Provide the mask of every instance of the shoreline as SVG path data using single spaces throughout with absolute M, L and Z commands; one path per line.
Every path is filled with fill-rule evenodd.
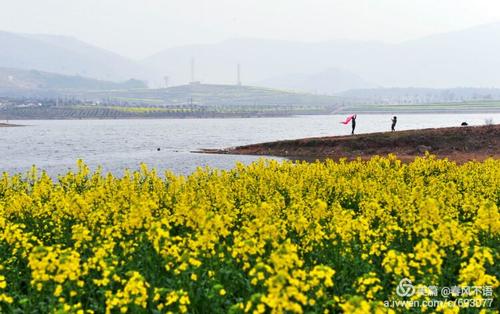
M 14 124 L 8 123 L 7 123 L 0 123 L 0 127 L 21 127 L 25 125 Z
M 468 110 L 453 109 L 447 110 L 382 110 L 344 109 L 336 112 L 312 112 L 292 113 L 272 112 L 268 113 L 246 112 L 223 113 L 197 114 L 135 114 L 119 115 L 115 116 L 111 115 L 92 115 L 76 116 L 58 115 L 57 113 L 44 116 L 36 115 L 23 115 L 17 114 L 3 115 L 11 121 L 22 120 L 29 120 L 33 121 L 44 120 L 117 120 L 168 120 L 173 119 L 177 120 L 190 119 L 244 119 L 267 118 L 288 118 L 302 116 L 324 116 L 347 115 L 354 112 L 358 114 L 369 115 L 403 115 L 442 114 L 482 114 L 486 115 L 491 114 L 500 114 L 500 109 Z
M 366 160 L 376 156 L 395 154 L 401 161 L 408 162 L 419 156 L 424 156 L 427 152 L 440 158 L 446 158 L 461 163 L 474 160 L 480 161 L 490 158 L 500 159 L 500 124 L 495 125 L 439 128 L 371 133 L 348 136 L 335 136 L 306 138 L 262 143 L 219 149 L 200 149 L 197 153 L 270 156 L 283 157 L 293 160 L 315 161 L 328 159 L 339 160 L 343 158 L 350 160 L 358 158 Z

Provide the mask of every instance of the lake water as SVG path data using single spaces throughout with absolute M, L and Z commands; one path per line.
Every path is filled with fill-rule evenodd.
M 25 172 L 33 165 L 46 170 L 53 176 L 75 168 L 76 159 L 82 158 L 91 168 L 101 165 L 105 171 L 110 171 L 118 175 L 125 169 L 137 169 L 142 161 L 162 171 L 169 169 L 179 174 L 188 174 L 200 166 L 208 166 L 224 169 L 232 168 L 237 161 L 248 163 L 260 158 L 253 156 L 239 156 L 190 153 L 201 148 L 222 148 L 268 141 L 317 136 L 343 135 L 350 134 L 351 125 L 346 126 L 338 122 L 346 119 L 344 115 L 331 115 L 329 116 L 301 116 L 282 118 L 206 119 L 118 120 L 108 120 L 10 121 L 27 127 L 0 128 L 0 172 L 6 171 L 10 173 Z M 485 113 L 483 114 L 416 114 L 398 115 L 397 130 L 453 126 L 458 126 L 462 121 L 466 121 L 471 125 L 484 125 L 486 119 L 492 119 L 496 123 L 500 122 L 500 114 Z M 356 132 L 364 133 L 390 130 L 391 115 L 358 115 Z

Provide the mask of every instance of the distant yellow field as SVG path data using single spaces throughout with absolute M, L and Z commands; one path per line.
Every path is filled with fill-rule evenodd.
M 427 156 L 406 165 L 390 156 L 369 161 L 310 163 L 295 163 L 262 160 L 247 166 L 240 164 L 228 172 L 201 168 L 187 177 L 167 173 L 161 176 L 144 165 L 140 171 L 119 176 L 91 172 L 82 162 L 78 162 L 78 171 L 65 174 L 55 180 L 34 170 L 26 176 L 5 174 L 0 179 L 0 305 L 2 312 L 37 313 L 227 313 L 349 313 L 427 311 L 450 312 L 498 309 L 498 264 L 500 241 L 500 159 L 459 165 Z

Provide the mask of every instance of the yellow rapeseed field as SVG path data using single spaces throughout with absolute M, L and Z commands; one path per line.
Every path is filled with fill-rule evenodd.
M 91 171 L 80 161 L 77 172 L 70 172 L 55 179 L 34 170 L 24 175 L 3 175 L 0 179 L 0 310 L 7 313 L 325 313 L 345 312 L 350 313 L 421 312 L 494 312 L 498 310 L 499 278 L 500 216 L 500 159 L 459 164 L 427 156 L 405 165 L 392 156 L 367 161 L 298 163 L 263 160 L 246 166 L 241 164 L 229 171 L 200 169 L 188 176 L 177 176 L 170 173 L 160 174 L 143 166 L 140 171 L 117 176 Z M 468 298 L 457 306 L 387 306 L 388 301 L 455 300 Z M 397 293 L 403 279 L 419 292 L 445 287 L 453 288 L 449 295 L 425 293 Z M 479 302 L 493 298 L 490 304 Z

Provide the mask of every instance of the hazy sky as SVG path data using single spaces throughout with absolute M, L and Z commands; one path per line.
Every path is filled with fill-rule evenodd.
M 209 43 L 231 38 L 247 37 L 284 39 L 306 41 L 317 41 L 342 38 L 396 42 L 436 33 L 445 32 L 487 23 L 500 22 L 500 1 L 496 0 L 0 0 L 0 30 L 19 32 L 60 34 L 73 36 L 85 41 L 133 58 L 140 58 L 169 47 L 194 43 Z

